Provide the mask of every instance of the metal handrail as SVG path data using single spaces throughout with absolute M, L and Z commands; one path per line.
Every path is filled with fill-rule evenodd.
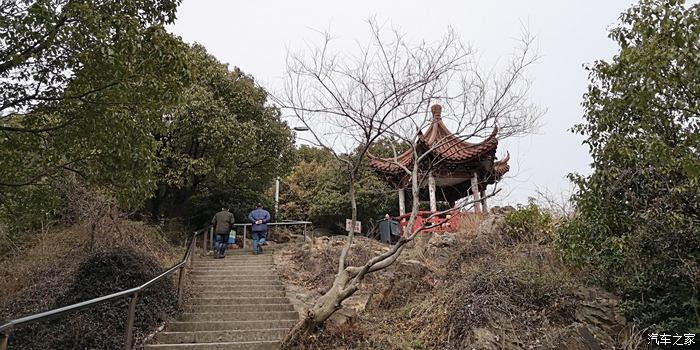
M 313 224 L 311 221 L 293 220 L 288 221 L 274 222 L 267 223 L 268 226 L 275 226 L 298 225 L 303 225 L 303 234 L 305 240 L 307 236 L 307 226 Z M 234 226 L 237 227 L 243 227 L 243 231 L 242 248 L 246 248 L 247 228 L 253 224 L 251 223 L 235 223 Z M 214 234 L 212 229 L 209 233 L 204 235 L 204 246 L 208 249 L 213 244 L 214 240 Z M 209 244 L 207 244 L 207 236 L 209 236 Z
M 185 265 L 190 262 L 196 243 L 197 236 L 209 230 L 209 226 L 194 232 L 194 233 L 189 239 L 188 246 L 184 256 L 181 261 L 161 274 L 139 286 L 129 289 L 70 305 L 16 319 L 8 321 L 0 325 L 0 350 L 7 350 L 9 339 L 12 331 L 16 326 L 63 317 L 69 313 L 94 306 L 109 301 L 124 298 L 131 296 L 129 306 L 125 339 L 125 343 L 123 349 L 128 350 L 132 349 L 133 345 L 133 326 L 135 315 L 135 308 L 139 292 L 145 289 L 179 269 L 178 282 L 177 302 L 180 306 L 182 295 L 182 285 Z

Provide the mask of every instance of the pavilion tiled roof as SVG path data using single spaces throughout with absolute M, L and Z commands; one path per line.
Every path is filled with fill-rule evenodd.
M 508 162 L 510 158 L 509 152 L 507 152 L 505 157 L 501 160 L 495 161 L 494 164 L 494 171 L 500 179 L 500 177 L 501 177 L 510 170 L 510 166 L 509 166 Z
M 477 161 L 486 156 L 495 153 L 498 143 L 496 136 L 498 132 L 497 126 L 493 131 L 484 141 L 474 144 L 467 141 L 449 131 L 441 117 L 441 105 L 434 105 L 431 109 L 433 116 L 432 123 L 425 133 L 419 132 L 416 144 L 416 148 L 431 152 L 433 156 L 443 162 L 456 164 Z M 395 158 L 381 158 L 368 154 L 370 166 L 378 171 L 389 174 L 398 174 L 403 172 L 402 166 L 410 167 L 413 161 L 412 150 L 409 149 Z M 499 169 L 507 172 L 509 168 L 507 164 L 508 156 L 501 161 L 495 162 L 494 166 L 499 162 Z

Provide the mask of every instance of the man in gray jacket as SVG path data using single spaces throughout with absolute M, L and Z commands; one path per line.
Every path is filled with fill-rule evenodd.
M 230 213 L 228 208 L 222 208 L 221 212 L 216 213 L 212 220 L 212 225 L 214 228 L 215 239 L 214 252 L 214 258 L 224 258 L 229 238 L 230 231 L 234 229 L 234 217 L 232 213 Z

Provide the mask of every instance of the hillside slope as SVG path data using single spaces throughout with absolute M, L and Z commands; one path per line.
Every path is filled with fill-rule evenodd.
M 560 262 L 549 240 L 541 236 L 519 237 L 506 234 L 504 215 L 492 215 L 479 222 L 473 222 L 458 233 L 425 236 L 413 245 L 395 265 L 386 270 L 370 276 L 357 294 L 345 302 L 343 307 L 317 335 L 295 346 L 300 349 L 533 349 L 595 349 L 597 344 L 603 348 L 637 348 L 629 340 L 630 328 L 619 311 L 615 297 L 586 283 L 586 279 Z M 280 250 L 276 258 L 278 267 L 301 311 L 319 297 L 332 282 L 338 255 L 345 237 L 316 239 L 313 247 L 308 243 L 291 244 Z M 350 260 L 357 263 L 388 247 L 376 241 L 358 237 Z
M 71 304 L 134 287 L 156 276 L 180 258 L 184 248 L 174 247 L 164 239 L 157 229 L 135 222 L 117 220 L 108 227 L 99 225 L 95 235 L 86 227 L 78 225 L 66 229 L 43 233 L 31 238 L 25 249 L 6 256 L 0 262 L 0 279 L 6 282 L 0 290 L 0 318 L 7 320 Z M 121 348 L 123 342 L 128 300 L 123 299 L 73 313 L 63 318 L 17 327 L 10 338 L 10 348 L 19 350 L 26 349 L 112 349 Z M 139 296 L 135 326 L 135 336 L 138 341 L 176 313 L 176 290 L 172 280 L 165 280 Z

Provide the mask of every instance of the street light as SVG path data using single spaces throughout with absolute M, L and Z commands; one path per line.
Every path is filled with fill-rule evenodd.
M 279 211 L 279 195 L 280 177 L 278 176 L 276 177 L 275 192 L 275 221 L 279 221 L 278 213 Z M 300 132 L 311 130 L 307 127 L 303 126 L 298 126 L 291 128 L 295 131 Z

